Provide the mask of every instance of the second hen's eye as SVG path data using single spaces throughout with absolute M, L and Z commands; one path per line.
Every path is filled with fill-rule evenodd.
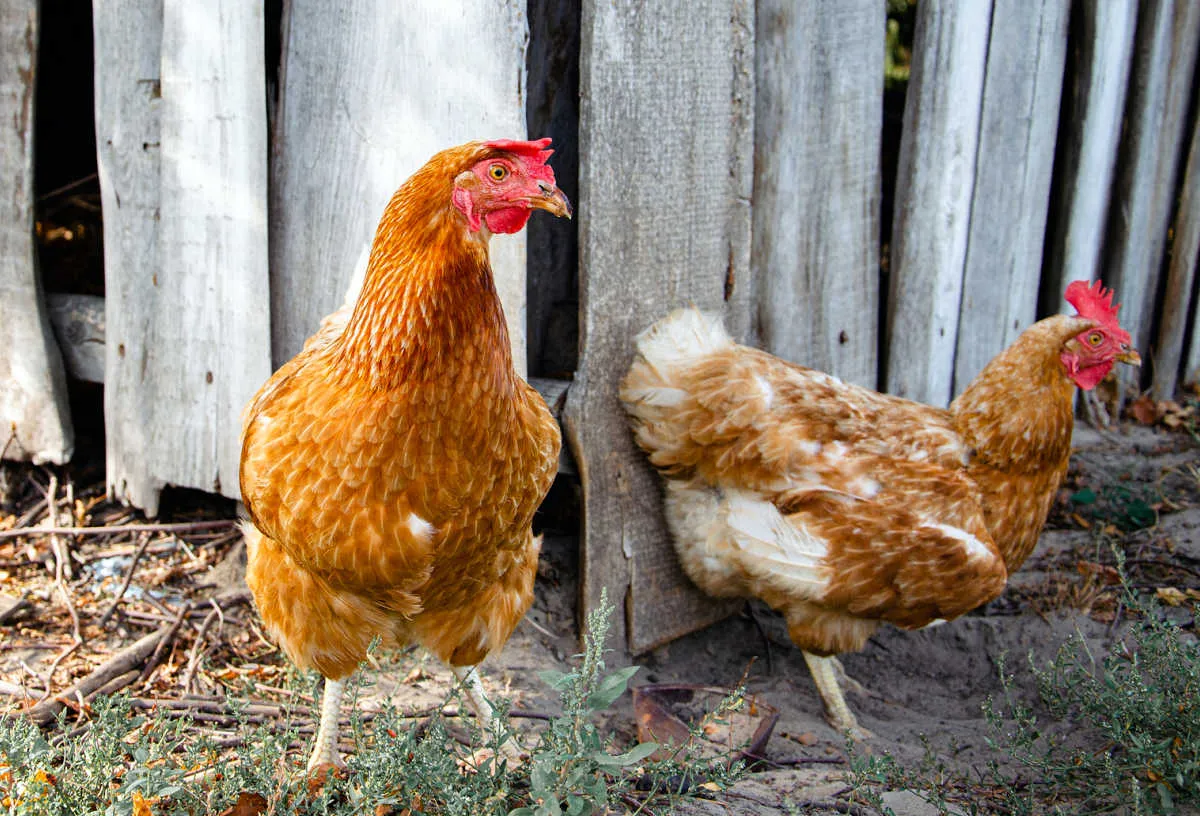
M 503 181 L 508 176 L 509 172 L 508 168 L 501 164 L 492 164 L 488 171 L 490 177 L 495 181 Z
M 1101 344 L 1103 340 L 1103 333 L 1096 331 L 1092 331 L 1087 337 L 1087 342 L 1092 346 L 1097 346 Z

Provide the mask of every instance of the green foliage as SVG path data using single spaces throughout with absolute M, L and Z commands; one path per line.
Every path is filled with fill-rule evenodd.
M 677 783 L 685 767 L 692 782 L 702 774 L 727 784 L 738 769 L 729 762 L 700 761 L 683 749 L 669 761 L 646 761 L 657 745 L 640 744 L 620 753 L 613 749 L 613 737 L 600 729 L 596 719 L 622 696 L 637 669 L 632 667 L 605 673 L 603 647 L 613 609 L 606 599 L 589 615 L 584 652 L 573 672 L 546 674 L 545 679 L 561 694 L 562 714 L 552 718 L 524 763 L 511 768 L 500 747 L 512 734 L 506 725 L 489 735 L 472 734 L 472 746 L 490 746 L 492 754 L 464 772 L 468 757 L 439 716 L 431 717 L 423 729 L 389 705 L 366 724 L 354 704 L 349 728 L 358 750 L 347 759 L 347 773 L 328 776 L 323 785 L 310 785 L 302 765 L 312 735 L 290 721 L 251 722 L 242 703 L 229 701 L 238 725 L 235 737 L 220 742 L 187 719 L 148 715 L 124 697 L 96 699 L 87 724 L 77 726 L 63 718 L 49 739 L 21 715 L 0 716 L 0 815 L 15 816 L 73 816 L 86 813 L 113 816 L 152 816 L 217 813 L 231 806 L 244 791 L 262 795 L 269 813 L 338 816 L 372 813 L 381 806 L 449 816 L 558 816 L 602 813 L 618 798 L 644 800 L 668 791 L 675 795 L 691 785 Z M 507 724 L 504 704 L 498 706 L 497 721 Z M 357 697 L 362 683 L 354 683 L 350 694 Z
M 1027 815 L 1101 813 L 1173 814 L 1183 806 L 1200 807 L 1200 646 L 1195 637 L 1165 615 L 1155 602 L 1137 597 L 1126 584 L 1123 604 L 1134 619 L 1126 635 L 1097 660 L 1080 634 L 1067 639 L 1047 666 L 1039 667 L 1030 655 L 1030 669 L 1038 691 L 1037 705 L 1023 701 L 1014 689 L 1014 677 L 1000 660 L 1002 700 L 988 699 L 983 709 L 992 731 L 988 746 L 1016 761 L 1022 769 L 1015 775 L 993 759 L 977 781 L 949 771 L 927 747 L 925 760 L 917 769 L 904 769 L 890 755 L 859 757 L 851 751 L 849 779 L 858 799 L 883 811 L 880 790 L 911 789 L 943 813 L 950 812 L 947 791 L 960 791 L 955 806 L 959 812 Z

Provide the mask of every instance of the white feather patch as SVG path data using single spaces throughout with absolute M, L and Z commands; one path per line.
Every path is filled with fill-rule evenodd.
M 675 311 L 638 335 L 636 342 L 637 351 L 653 366 L 659 369 L 670 368 L 693 363 L 700 358 L 728 347 L 734 343 L 717 316 L 702 313 L 693 307 Z
M 411 512 L 406 521 L 406 525 L 415 539 L 426 543 L 433 535 L 435 528 L 432 524 L 415 513 Z
M 739 552 L 739 559 L 747 570 L 764 578 L 780 580 L 812 597 L 819 597 L 829 585 L 828 569 L 823 564 L 829 550 L 824 541 L 792 523 L 771 503 L 754 494 L 741 491 L 726 491 L 722 509 L 726 528 Z
M 937 530 L 947 537 L 961 542 L 969 558 L 980 558 L 993 559 L 997 556 L 981 541 L 976 537 L 959 528 L 944 524 L 936 523 L 926 523 L 921 526 Z

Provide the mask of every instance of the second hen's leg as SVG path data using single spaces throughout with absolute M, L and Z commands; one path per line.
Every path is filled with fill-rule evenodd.
M 342 765 L 336 749 L 338 739 L 337 735 L 341 701 L 345 690 L 345 681 L 325 678 L 319 728 L 315 740 L 314 748 L 307 765 L 307 770 L 310 774 L 321 765 Z
M 860 726 L 846 702 L 839 681 L 839 675 L 845 678 L 845 673 L 835 657 L 821 657 L 803 650 L 802 652 L 826 711 L 826 719 L 838 732 L 849 732 L 852 738 L 856 740 L 870 739 L 873 734 Z
M 494 733 L 495 718 L 493 714 L 491 705 L 484 692 L 477 668 L 473 666 L 451 666 L 452 671 L 463 687 L 467 702 L 476 717 L 482 732 L 489 737 Z M 510 762 L 520 760 L 523 751 L 511 735 L 502 745 L 503 752 Z

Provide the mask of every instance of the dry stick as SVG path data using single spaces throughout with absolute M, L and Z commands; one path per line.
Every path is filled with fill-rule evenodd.
M 192 608 L 191 602 L 185 602 L 164 636 L 157 645 L 135 682 L 140 683 L 146 680 L 158 665 L 166 656 L 170 649 L 183 622 Z
M 181 681 L 182 690 L 185 695 L 190 692 L 192 682 L 202 656 L 202 648 L 205 642 L 205 637 L 211 624 L 219 617 L 221 622 L 218 628 L 217 638 L 224 629 L 224 618 L 219 605 L 210 599 L 213 609 L 205 618 L 200 627 L 189 655 L 187 666 Z
M 232 526 L 237 523 L 237 519 L 221 519 L 216 520 L 176 523 L 150 524 L 109 526 L 32 528 L 26 527 L 0 531 L 0 540 L 24 536 L 51 535 L 105 535 L 130 532 L 163 532 L 178 533 Z
M 71 699 L 77 692 L 86 697 L 102 688 L 108 689 L 111 682 L 141 666 L 162 641 L 169 631 L 169 627 L 163 627 L 158 630 L 145 636 L 119 652 L 84 678 L 65 691 L 29 709 L 26 713 L 38 726 L 46 726 L 52 722 L 57 714 L 64 706 L 63 698 Z
M 115 611 L 120 603 L 129 586 L 138 563 L 150 542 L 150 537 L 148 533 L 141 533 L 142 540 L 134 555 L 118 592 L 107 609 L 98 621 L 99 626 L 103 627 Z
M 52 683 L 53 675 L 63 660 L 77 650 L 83 641 L 77 639 L 66 649 L 56 657 L 45 674 L 44 685 L 45 690 L 42 696 L 38 701 L 40 703 L 45 701 L 51 694 L 53 687 Z
M 66 561 L 68 554 L 57 537 L 52 537 L 51 541 L 55 562 L 55 583 L 71 617 L 75 644 L 52 665 L 51 671 L 57 668 L 59 662 L 78 647 L 83 641 L 78 613 L 70 593 L 65 584 L 64 577 L 67 571 Z M 57 496 L 58 482 L 56 474 L 51 474 L 46 496 L 52 526 L 56 526 L 57 514 Z M 45 685 L 50 686 L 50 679 L 48 675 Z

